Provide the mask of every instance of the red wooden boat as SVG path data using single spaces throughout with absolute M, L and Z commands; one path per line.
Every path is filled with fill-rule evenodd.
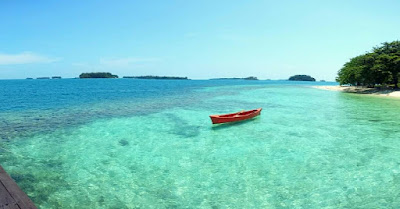
M 222 115 L 210 115 L 210 117 L 212 121 L 213 124 L 225 123 L 232 122 L 240 121 L 249 119 L 257 116 L 260 115 L 262 108 L 260 108 L 256 109 L 247 111 L 243 111 L 235 113 L 226 114 Z

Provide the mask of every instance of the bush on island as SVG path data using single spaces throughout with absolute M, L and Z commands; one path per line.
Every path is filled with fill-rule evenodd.
M 288 79 L 291 81 L 316 81 L 315 78 L 312 77 L 308 75 L 296 75 L 292 76 Z
M 80 74 L 79 78 L 118 78 L 118 76 L 116 75 L 114 75 L 108 72 L 92 72 L 90 73 L 84 73 Z

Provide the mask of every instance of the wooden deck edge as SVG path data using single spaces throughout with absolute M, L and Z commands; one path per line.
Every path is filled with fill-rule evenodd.
M 37 209 L 37 208 L 28 196 L 21 190 L 13 179 L 8 174 L 3 168 L 0 164 L 0 186 L 4 185 L 5 188 L 13 199 L 15 200 L 16 205 L 17 205 L 22 209 Z M 1 208 L 1 204 L 0 202 L 0 206 Z

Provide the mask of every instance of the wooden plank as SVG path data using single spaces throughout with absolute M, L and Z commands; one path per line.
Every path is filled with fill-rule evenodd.
M 3 208 L 8 205 L 14 205 L 16 202 L 11 196 L 8 191 L 0 181 L 0 208 Z
M 20 206 L 17 208 L 26 209 L 36 209 L 36 207 L 26 194 L 24 193 L 12 179 L 5 171 L 0 165 L 0 182 L 5 189 L 13 199 L 17 206 Z M 3 204 L 3 202 L 0 202 L 0 205 L 5 205 L 7 204 L 6 202 Z M 11 209 L 13 204 L 10 204 Z
M 11 196 L 8 191 L 0 181 L 0 209 L 3 205 L 7 205 L 10 204 L 15 203 L 15 201 Z
M 21 209 L 15 202 L 14 204 L 4 205 L 6 206 L 2 207 L 0 205 L 0 209 Z

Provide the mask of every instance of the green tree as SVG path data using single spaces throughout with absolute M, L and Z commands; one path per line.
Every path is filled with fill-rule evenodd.
M 379 74 L 379 70 L 373 68 L 375 63 L 375 55 L 371 53 L 366 54 L 357 56 L 353 58 L 343 66 L 343 68 L 339 70 L 337 80 L 341 85 L 345 84 L 349 84 L 358 86 L 362 85 L 363 86 L 368 86 L 372 87 L 376 84 L 381 84 L 381 77 Z
M 346 84 L 361 86 L 373 87 L 377 84 L 393 84 L 395 88 L 398 88 L 399 77 L 400 71 L 400 41 L 395 41 L 390 43 L 384 42 L 382 46 L 373 48 L 371 52 L 352 58 L 349 62 L 345 63 L 343 67 L 339 70 L 338 75 L 336 79 L 341 85 Z
M 385 42 L 381 47 L 377 47 L 373 49 L 373 51 L 376 55 L 376 62 L 375 69 L 376 69 L 385 73 L 386 77 L 386 79 L 389 83 L 394 84 L 394 88 L 398 88 L 399 77 L 400 69 L 400 41 L 394 41 L 390 43 Z

